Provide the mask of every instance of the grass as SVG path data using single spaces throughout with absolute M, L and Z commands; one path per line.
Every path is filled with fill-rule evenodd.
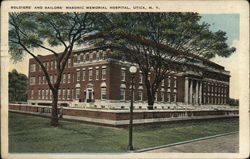
M 9 118 L 9 151 L 12 152 L 126 152 L 128 141 L 128 129 L 122 128 L 115 128 L 77 123 L 62 121 L 60 121 L 60 126 L 57 128 L 49 126 L 49 119 L 13 113 L 10 113 Z M 134 149 L 139 149 L 168 144 L 192 139 L 235 131 L 238 131 L 239 127 L 239 120 L 235 118 L 233 119 L 225 119 L 184 123 L 168 124 L 153 126 L 135 127 L 133 133 L 133 143 Z

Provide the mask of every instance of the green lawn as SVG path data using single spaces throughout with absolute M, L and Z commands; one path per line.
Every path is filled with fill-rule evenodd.
M 60 121 L 61 125 L 59 128 L 49 127 L 49 119 L 13 113 L 9 113 L 9 148 L 10 152 L 125 152 L 128 144 L 128 129 L 120 128 L 113 128 L 101 126 L 90 125 L 64 121 Z M 154 126 L 138 127 L 134 128 L 133 141 L 134 149 L 139 149 L 146 148 L 188 140 L 218 134 L 235 131 L 238 131 L 239 127 L 239 121 L 236 119 L 224 119 L 208 121 L 204 121 L 181 124 L 166 124 L 159 126 Z

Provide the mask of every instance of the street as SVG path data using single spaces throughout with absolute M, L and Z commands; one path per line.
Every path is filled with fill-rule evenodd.
M 149 151 L 145 151 L 148 153 L 156 152 L 156 153 L 175 152 L 194 153 L 235 153 L 239 152 L 239 134 L 237 133 L 235 134 L 227 135 L 204 140 L 193 142 L 169 147 L 157 149 Z

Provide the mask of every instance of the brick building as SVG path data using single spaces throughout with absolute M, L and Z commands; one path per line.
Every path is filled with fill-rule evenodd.
M 63 74 L 59 91 L 59 104 L 71 107 L 90 107 L 116 109 L 121 109 L 128 108 L 130 104 L 130 77 L 129 68 L 131 64 L 125 61 L 109 58 L 109 54 L 117 48 L 110 46 L 102 46 L 78 50 L 74 51 L 72 55 L 69 59 Z M 227 105 L 229 100 L 229 86 L 230 74 L 223 67 L 208 60 L 197 57 L 193 58 L 194 57 L 185 56 L 185 64 L 191 66 L 184 72 L 169 76 L 163 81 L 157 93 L 154 108 L 157 109 L 173 109 L 181 105 L 202 107 L 204 105 Z M 29 77 L 28 104 L 49 105 L 51 104 L 52 94 L 48 86 L 44 75 L 40 67 L 34 59 L 30 59 L 29 64 Z M 138 69 L 135 79 L 135 85 L 134 104 L 136 109 L 147 109 L 147 97 L 145 85 L 144 86 L 142 73 Z M 53 55 L 42 56 L 41 59 L 49 73 L 51 81 L 56 81 L 56 62 Z

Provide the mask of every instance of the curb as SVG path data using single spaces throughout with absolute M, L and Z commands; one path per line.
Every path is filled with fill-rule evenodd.
M 239 131 L 236 131 L 232 132 L 226 133 L 210 136 L 205 137 L 189 140 L 183 141 L 175 143 L 164 145 L 152 147 L 143 149 L 136 150 L 132 151 L 128 151 L 132 153 L 137 153 L 153 150 L 163 148 L 174 146 L 188 143 L 199 141 L 213 138 L 224 136 L 234 134 L 239 133 Z

